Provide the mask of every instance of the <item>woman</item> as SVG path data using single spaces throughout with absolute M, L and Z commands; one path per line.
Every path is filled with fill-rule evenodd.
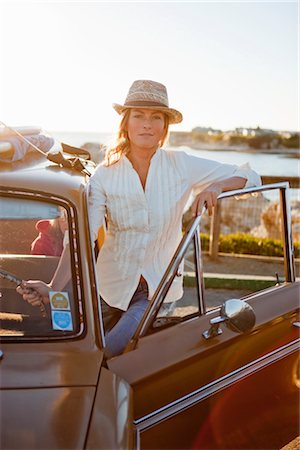
M 181 123 L 182 113 L 169 107 L 167 91 L 164 85 L 150 80 L 137 80 L 131 86 L 124 104 L 113 104 L 114 108 L 121 116 L 117 145 L 108 151 L 105 162 L 98 166 L 90 181 L 90 204 L 89 211 L 92 235 L 95 240 L 106 215 L 107 231 L 105 240 L 97 258 L 97 271 L 99 276 L 100 292 L 106 310 L 119 313 L 120 319 L 112 329 L 106 333 L 106 356 L 110 357 L 121 354 L 132 337 L 158 285 L 182 237 L 182 219 L 184 208 L 193 189 L 201 190 L 192 205 L 192 211 L 194 216 L 200 213 L 205 205 L 210 215 L 220 192 L 261 184 L 259 176 L 249 168 L 240 168 L 234 165 L 222 164 L 192 156 L 180 151 L 166 151 L 162 149 L 168 135 L 169 124 Z M 174 301 L 182 297 L 182 277 L 176 277 L 168 293 L 166 301 Z M 32 296 L 23 294 L 24 298 L 33 303 Z M 54 287 L 56 282 L 54 278 L 51 283 Z
M 199 214 L 205 204 L 210 215 L 221 192 L 260 184 L 260 179 L 256 173 L 249 169 L 202 159 L 179 151 L 166 151 L 161 149 L 167 138 L 169 124 L 182 122 L 182 116 L 179 111 L 169 108 L 166 88 L 162 84 L 147 80 L 138 80 L 133 83 L 126 98 L 124 105 L 114 104 L 114 108 L 122 117 L 119 129 L 117 145 L 108 152 L 105 164 L 98 166 L 90 181 L 90 217 L 92 233 L 95 240 L 106 213 L 108 225 L 105 241 L 97 259 L 97 267 L 100 283 L 100 294 L 106 304 L 121 311 L 122 317 L 106 336 L 106 353 L 108 357 L 122 353 L 135 331 L 141 318 L 181 239 L 182 233 L 181 227 L 184 208 L 193 188 L 201 189 L 192 206 L 193 215 Z M 174 301 L 182 297 L 182 278 L 178 277 L 171 286 L 166 301 Z

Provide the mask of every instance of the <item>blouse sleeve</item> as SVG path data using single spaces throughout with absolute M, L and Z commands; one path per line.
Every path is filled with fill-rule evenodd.
M 216 161 L 205 159 L 195 156 L 189 155 L 183 152 L 183 156 L 186 170 L 187 177 L 193 187 L 205 189 L 209 184 L 233 177 L 241 177 L 247 179 L 245 187 L 260 186 L 261 184 L 261 178 L 255 171 L 251 169 L 250 165 L 247 163 L 240 166 L 222 163 Z
M 90 228 L 93 241 L 97 240 L 98 232 L 99 228 L 103 225 L 106 211 L 106 194 L 101 182 L 100 175 L 97 169 L 96 172 L 92 176 L 89 181 L 89 205 L 88 203 Z

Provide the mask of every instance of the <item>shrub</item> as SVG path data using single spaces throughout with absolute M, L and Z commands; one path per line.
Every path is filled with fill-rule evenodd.
M 295 258 L 300 258 L 300 242 L 298 241 L 299 242 L 295 242 L 294 245 L 294 254 Z
M 204 251 L 208 251 L 209 249 L 209 242 L 210 238 L 208 234 L 202 233 L 200 233 L 201 247 L 202 250 Z
M 282 145 L 287 148 L 293 148 L 298 149 L 300 144 L 299 134 L 295 133 L 288 138 L 282 138 Z
M 256 237 L 243 233 L 235 233 L 237 234 L 220 235 L 219 240 L 219 252 L 226 253 L 247 254 L 265 256 L 283 256 L 283 249 L 282 242 L 279 240 L 268 238 L 262 238 Z M 201 246 L 204 251 L 209 249 L 209 235 L 202 233 L 200 234 L 201 240 Z M 300 258 L 300 242 L 295 242 L 294 245 L 295 257 Z

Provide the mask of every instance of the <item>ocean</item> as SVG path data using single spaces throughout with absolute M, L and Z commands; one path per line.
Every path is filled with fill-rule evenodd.
M 295 176 L 300 176 L 300 159 L 295 157 L 285 156 L 281 154 L 269 154 L 257 152 L 253 153 L 249 153 L 244 151 L 214 150 L 196 150 L 186 146 L 174 147 L 169 147 L 171 150 L 182 150 L 199 157 L 215 160 L 221 162 L 241 165 L 248 162 L 253 169 L 257 171 L 260 175 Z M 88 142 L 100 143 L 108 145 L 113 143 L 114 136 L 110 133 L 80 132 L 49 132 L 58 142 L 62 142 L 71 145 L 79 147 Z

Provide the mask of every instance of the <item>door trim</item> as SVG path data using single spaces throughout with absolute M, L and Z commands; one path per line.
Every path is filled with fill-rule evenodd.
M 277 361 L 291 354 L 299 349 L 300 338 L 299 338 L 253 361 L 229 373 L 194 391 L 138 419 L 134 420 L 134 423 L 137 434 L 163 421 L 196 404 L 206 398 L 236 383 L 240 380 L 251 375 Z M 136 436 L 138 443 L 140 438 Z

